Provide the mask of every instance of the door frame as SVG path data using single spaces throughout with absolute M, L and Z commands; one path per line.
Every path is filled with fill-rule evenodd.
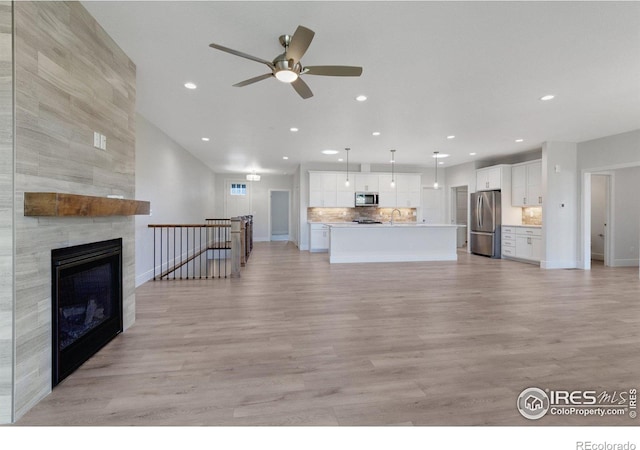
M 593 193 L 592 190 L 592 176 L 601 176 L 605 177 L 605 222 L 604 245 L 604 256 L 603 261 L 604 265 L 609 267 L 613 266 L 612 249 L 612 243 L 615 242 L 612 238 L 614 231 L 613 225 L 611 222 L 614 216 L 612 207 L 612 203 L 614 199 L 613 186 L 615 185 L 614 181 L 615 173 L 607 171 L 605 172 L 592 172 L 590 175 L 590 188 L 591 190 L 589 198 L 591 199 Z M 592 224 L 590 219 L 591 217 L 591 210 L 590 208 L 588 217 L 589 221 L 589 252 L 588 259 L 592 261 L 591 240 L 591 232 Z
M 281 189 L 276 188 L 268 190 L 268 238 L 271 242 L 272 232 L 272 209 L 271 196 L 273 192 L 288 192 L 288 229 L 289 231 L 288 236 L 288 240 L 291 240 L 292 216 L 292 198 L 290 189 Z
M 604 247 L 604 265 L 611 267 L 615 259 L 615 247 L 613 244 L 615 240 L 615 173 L 613 169 L 607 170 L 603 169 L 597 170 L 592 169 L 588 171 L 583 170 L 582 185 L 582 215 L 581 219 L 582 239 L 580 244 L 582 257 L 582 269 L 587 270 L 591 270 L 591 212 L 592 190 L 592 175 L 602 175 L 607 177 L 605 200 L 606 227 Z
M 467 192 L 466 199 L 466 239 L 467 245 L 466 249 L 469 254 L 470 252 L 470 197 L 471 193 L 470 188 L 468 184 L 461 185 L 451 186 L 449 190 L 449 212 L 448 219 L 451 224 L 458 224 L 457 209 L 457 190 L 460 188 L 466 188 Z

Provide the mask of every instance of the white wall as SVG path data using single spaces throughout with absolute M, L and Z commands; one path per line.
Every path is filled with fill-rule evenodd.
M 640 165 L 640 129 L 620 134 L 601 138 L 593 140 L 582 142 L 578 144 L 578 169 L 585 171 L 591 171 L 601 169 L 619 168 Z
M 200 161 L 139 114 L 136 115 L 136 176 L 135 180 L 136 198 L 144 199 L 151 202 L 151 216 L 136 216 L 135 227 L 136 257 L 136 287 L 153 278 L 153 233 L 147 224 L 188 223 L 204 223 L 204 219 L 213 216 L 215 211 L 215 174 Z
M 270 241 L 269 228 L 269 191 L 273 189 L 278 190 L 288 190 L 293 192 L 293 175 L 261 175 L 261 181 L 251 182 L 250 195 L 250 209 L 253 216 L 253 229 L 254 241 Z M 225 196 L 226 192 L 225 185 L 227 179 L 239 180 L 243 178 L 243 175 L 233 174 L 216 174 L 215 193 L 216 191 L 216 202 L 215 215 L 219 217 L 225 217 Z M 290 204 L 291 211 L 293 209 Z
M 577 188 L 578 184 L 577 147 L 576 143 L 556 142 L 544 142 L 542 153 L 542 177 L 544 205 L 541 267 L 548 269 L 577 267 L 577 243 L 578 216 L 579 212 Z
M 582 199 L 582 192 L 585 187 L 586 174 L 602 171 L 613 171 L 617 175 L 617 169 L 622 169 L 640 166 L 640 129 L 588 141 L 582 142 L 577 145 L 578 168 L 582 177 L 577 186 L 578 192 Z M 585 216 L 581 208 L 580 215 L 583 224 L 577 231 L 580 245 L 578 257 L 584 262 L 588 249 L 582 244 L 587 240 L 583 237 L 587 231 L 585 224 Z M 630 195 L 634 196 L 631 192 L 638 192 L 640 185 L 637 177 L 625 178 L 623 174 L 623 182 L 629 183 Z M 640 226 L 636 226 L 636 248 L 640 247 Z M 615 220 L 623 224 L 629 223 L 628 227 L 633 228 L 633 222 L 627 222 L 632 219 L 625 216 L 622 220 Z M 614 187 L 617 197 L 619 193 L 623 196 L 621 201 L 626 202 L 622 189 L 618 189 Z M 631 198 L 631 204 L 638 204 L 636 194 L 635 199 Z M 618 248 L 617 241 L 614 245 L 614 253 Z M 586 206 L 583 200 L 579 206 Z M 618 259 L 615 253 L 614 258 Z

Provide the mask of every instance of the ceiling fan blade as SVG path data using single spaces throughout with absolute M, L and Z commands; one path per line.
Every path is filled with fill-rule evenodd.
M 360 76 L 363 70 L 362 67 L 350 66 L 309 66 L 305 67 L 303 73 L 311 75 L 336 76 Z
M 305 99 L 309 98 L 313 96 L 313 94 L 308 85 L 299 77 L 295 80 L 291 84 L 298 94 L 304 99 Z
M 213 48 L 238 56 L 258 62 L 264 64 L 273 69 L 274 66 L 272 62 L 235 50 L 213 43 L 212 42 L 209 46 Z
M 273 73 L 269 73 L 262 75 L 251 78 L 235 84 L 232 86 L 237 87 L 242 87 L 269 78 L 273 76 Z
M 287 59 L 292 59 L 296 62 L 299 62 L 304 54 L 307 50 L 315 34 L 312 30 L 302 26 L 298 26 L 292 37 L 286 52 Z

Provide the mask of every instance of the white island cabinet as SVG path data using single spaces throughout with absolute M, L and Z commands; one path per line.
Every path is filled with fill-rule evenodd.
M 393 262 L 426 261 L 453 261 L 457 260 L 456 248 L 457 226 L 445 224 L 441 225 L 414 223 L 409 224 L 405 223 L 387 224 L 329 224 L 330 233 L 329 246 L 329 263 Z

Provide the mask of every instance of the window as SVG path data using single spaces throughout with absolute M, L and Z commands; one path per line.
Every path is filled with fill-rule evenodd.
M 231 195 L 242 195 L 242 196 L 246 195 L 246 183 L 231 183 L 231 187 L 230 192 Z

